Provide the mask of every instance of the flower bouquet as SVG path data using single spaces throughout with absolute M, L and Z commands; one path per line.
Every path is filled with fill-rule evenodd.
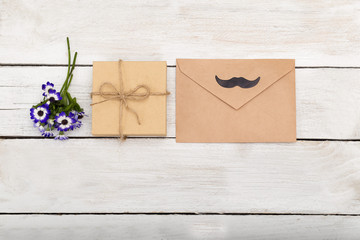
M 72 98 L 68 90 L 72 80 L 77 56 L 77 52 L 76 51 L 72 63 L 71 62 L 71 56 L 69 38 L 67 38 L 68 56 L 68 64 L 67 75 L 60 91 L 58 91 L 54 88 L 54 84 L 49 82 L 42 84 L 43 93 L 42 94 L 43 98 L 41 102 L 33 106 L 30 110 L 30 117 L 34 123 L 34 127 L 38 127 L 43 137 L 54 137 L 59 140 L 65 140 L 69 138 L 64 133 L 73 130 L 82 126 L 81 119 L 86 116 L 83 110 L 77 102 L 76 98 Z M 57 134 L 54 134 L 54 130 L 57 130 Z

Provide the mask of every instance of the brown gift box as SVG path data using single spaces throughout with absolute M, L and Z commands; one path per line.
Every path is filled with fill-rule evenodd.
M 128 135 L 139 136 L 166 136 L 166 130 L 166 68 L 167 66 L 165 61 L 123 61 L 119 61 L 97 62 L 93 62 L 92 125 L 92 134 L 95 136 L 124 136 Z M 152 93 L 147 97 L 131 96 L 125 99 L 116 93 L 122 91 L 124 95 L 131 94 L 145 95 L 146 91 L 144 87 L 137 88 L 144 85 Z M 101 86 L 103 92 L 109 94 L 109 100 L 99 94 Z M 121 91 L 121 85 L 123 85 L 123 89 Z M 139 119 L 138 123 L 137 115 Z

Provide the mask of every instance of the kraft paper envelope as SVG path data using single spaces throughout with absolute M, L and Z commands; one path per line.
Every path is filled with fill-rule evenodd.
M 295 89 L 295 60 L 291 59 L 225 60 L 219 60 L 177 59 L 176 70 L 176 142 L 296 142 L 296 112 Z
M 150 96 L 146 99 L 140 100 L 127 100 L 127 105 L 137 113 L 141 122 L 141 125 L 138 124 L 136 116 L 130 111 L 123 107 L 121 123 L 122 127 L 122 134 L 126 135 L 145 136 L 153 135 L 154 136 L 166 136 L 166 95 L 162 96 Z M 167 66 L 165 61 L 154 61 L 150 62 L 142 61 L 122 61 L 121 70 L 124 88 L 124 93 L 135 88 L 139 85 L 144 85 L 148 86 L 151 92 L 166 93 L 166 70 Z M 116 100 L 112 100 L 97 104 L 92 106 L 92 134 L 96 136 L 119 136 L 119 121 L 121 116 L 120 107 L 121 102 Z M 110 82 L 117 89 L 121 88 L 119 78 L 120 70 L 118 61 L 112 61 L 110 62 L 93 62 L 93 92 L 99 91 L 100 86 L 105 82 Z M 93 103 L 103 100 L 102 96 L 92 96 Z M 138 93 L 144 92 L 141 88 Z M 113 91 L 110 87 L 107 91 Z

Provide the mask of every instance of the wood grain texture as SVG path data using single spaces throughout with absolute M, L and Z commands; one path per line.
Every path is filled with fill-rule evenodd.
M 44 0 L 32 2 L 21 0 L 0 0 L 0 63 L 67 63 L 65 36 L 70 36 L 73 48 L 79 51 L 79 63 L 90 64 L 94 61 L 123 59 L 128 60 L 167 60 L 169 64 L 175 64 L 175 58 L 295 58 L 297 66 L 360 66 L 360 20 L 359 16 L 360 2 L 356 0 L 327 1 L 323 0 L 318 1 L 306 0 L 297 1 L 265 2 L 260 0 L 246 1 L 233 0 L 217 1 L 200 0 L 172 1 L 163 0 L 149 1 L 140 0 L 130 1 L 117 1 L 105 0 L 100 2 L 95 0 L 83 1 L 63 1 L 49 2 Z
M 193 216 L 171 215 L 164 216 L 148 215 L 116 215 L 96 216 L 92 215 L 78 216 L 70 215 L 60 216 L 38 215 L 19 215 L 15 216 L 3 215 L 0 219 L 0 238 L 8 240 L 47 239 L 61 240 L 70 239 L 84 240 L 95 239 L 166 239 L 239 239 L 258 240 L 267 239 L 271 240 L 286 239 L 358 239 L 360 232 L 360 217 L 320 216 Z
M 262 213 L 273 213 L 360 214 L 360 160 L 360 142 L 300 142 L 289 144 L 179 144 L 173 139 L 129 139 L 123 143 L 115 139 L 75 139 L 66 142 L 38 139 L 14 139 L 0 141 L 0 212 L 17 213 L 34 212 L 38 213 L 45 212 L 115 212 L 119 213 L 150 212 Z
M 350 139 L 360 139 L 360 85 L 360 69 L 296 69 L 297 121 L 297 138 Z M 0 95 L 2 99 L 0 103 L 0 118 L 2 122 L 0 126 L 0 136 L 39 136 L 39 132 L 33 127 L 29 117 L 29 108 L 41 100 L 41 84 L 49 80 L 54 82 L 56 87 L 60 88 L 66 73 L 66 67 L 0 67 L 0 76 L 2 76 L 0 87 Z M 91 118 L 90 95 L 92 83 L 92 67 L 78 67 L 75 71 L 75 75 L 70 90 L 73 96 L 76 96 L 89 115 L 84 121 L 84 127 L 72 133 L 72 136 L 91 137 Z M 168 90 L 172 93 L 168 98 L 168 104 L 167 108 L 168 114 L 168 137 L 175 137 L 175 68 L 168 67 Z
M 132 138 L 121 144 L 117 139 L 97 139 L 91 137 L 91 110 L 89 106 L 92 77 L 92 67 L 77 67 L 70 93 L 76 96 L 90 117 L 84 120 L 84 127 L 71 135 L 90 139 L 73 139 L 67 142 L 39 139 L 6 139 L 40 136 L 29 120 L 29 107 L 38 101 L 41 93 L 40 84 L 52 80 L 58 88 L 63 82 L 66 72 L 66 67 L 35 67 L 36 64 L 67 64 L 65 37 L 69 35 L 73 49 L 79 52 L 78 63 L 90 65 L 92 61 L 135 60 L 167 60 L 169 65 L 174 65 L 177 58 L 296 58 L 296 66 L 311 66 L 323 68 L 296 68 L 297 117 L 297 138 L 316 139 L 360 139 L 360 16 L 360 2 L 356 0 L 320 1 L 305 0 L 273 2 L 236 0 L 212 1 L 123 0 L 53 1 L 0 0 L 0 139 L 0 167 L 0 213 L 10 213 L 0 216 L 0 239 L 240 239 L 359 239 L 360 227 L 360 216 L 230 215 L 156 215 L 156 213 L 243 213 L 260 214 L 267 213 L 290 214 L 360 214 L 360 141 L 301 141 L 291 144 L 175 144 L 175 68 L 168 67 L 168 88 L 173 94 L 168 97 L 168 138 Z M 23 213 L 99 213 L 100 215 L 43 215 Z M 148 214 L 101 215 L 115 213 L 152 213 Z M 6 65 L 30 65 L 30 67 L 6 67 Z M 325 68 L 321 66 L 349 67 L 341 69 Z

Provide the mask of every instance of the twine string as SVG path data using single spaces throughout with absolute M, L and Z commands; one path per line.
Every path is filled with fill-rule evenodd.
M 145 100 L 151 96 L 165 96 L 171 94 L 167 91 L 164 93 L 155 92 L 151 92 L 150 88 L 146 85 L 142 84 L 137 86 L 133 89 L 126 91 L 124 90 L 124 86 L 122 72 L 122 60 L 120 60 L 118 65 L 119 69 L 119 79 L 120 87 L 118 90 L 111 82 L 104 82 L 100 87 L 98 92 L 92 92 L 90 96 L 100 96 L 104 99 L 90 104 L 92 106 L 113 100 L 121 102 L 120 103 L 119 130 L 119 135 L 122 140 L 126 140 L 126 136 L 123 133 L 122 119 L 123 113 L 124 108 L 135 116 L 137 120 L 138 125 L 141 125 L 141 122 L 138 113 L 132 108 L 128 106 L 128 101 L 141 101 Z M 105 91 L 105 87 L 113 89 L 111 91 Z

